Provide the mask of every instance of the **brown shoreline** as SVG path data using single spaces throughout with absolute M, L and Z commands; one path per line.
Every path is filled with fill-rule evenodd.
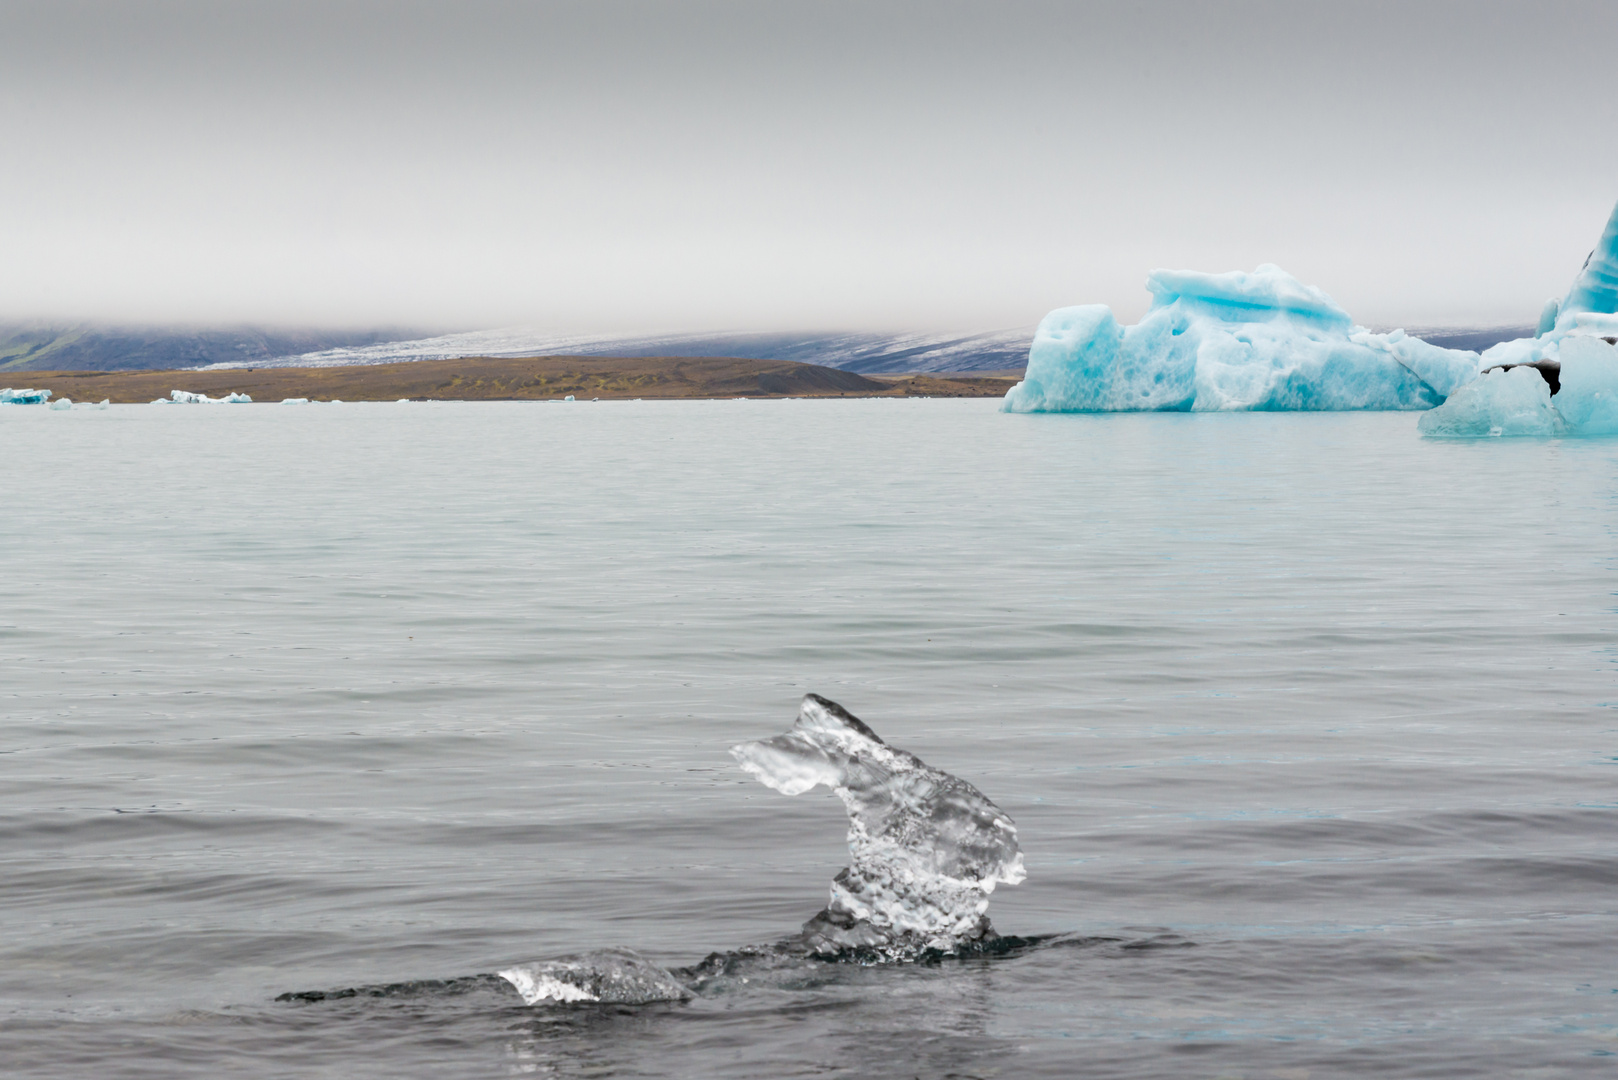
M 937 373 L 869 376 L 811 364 L 724 357 L 667 357 L 633 358 L 545 356 L 520 358 L 467 358 L 342 367 L 191 369 L 144 371 L 103 371 L 17 372 L 29 387 L 50 389 L 56 398 L 141 404 L 180 390 L 217 397 L 244 392 L 256 402 L 277 402 L 287 398 L 354 401 L 435 400 L 544 400 L 565 398 L 654 399 L 821 397 L 1001 397 L 1017 380 L 1014 374 Z

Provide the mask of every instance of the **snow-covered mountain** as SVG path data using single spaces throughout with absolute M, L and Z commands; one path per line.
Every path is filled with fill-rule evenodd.
M 1032 330 L 1007 330 L 976 334 L 786 333 L 695 333 L 631 336 L 562 336 L 518 327 L 442 335 L 437 337 L 344 347 L 217 366 L 343 366 L 480 356 L 507 357 L 543 355 L 644 356 L 726 356 L 804 362 L 862 373 L 1021 369 L 1026 364 Z

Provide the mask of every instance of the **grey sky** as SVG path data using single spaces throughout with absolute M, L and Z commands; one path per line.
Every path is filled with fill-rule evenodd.
M 1146 307 L 1143 276 L 1156 265 L 1223 271 L 1272 261 L 1328 291 L 1362 323 L 1419 325 L 1533 321 L 1544 298 L 1564 291 L 1618 198 L 1618 3 L 1583 3 L 867 3 L 148 3 L 0 2 L 0 115 L 7 151 L 0 177 L 0 318 L 277 321 L 468 326 L 520 323 L 576 332 L 714 328 L 978 328 L 1029 325 L 1058 304 L 1105 301 L 1130 320 Z

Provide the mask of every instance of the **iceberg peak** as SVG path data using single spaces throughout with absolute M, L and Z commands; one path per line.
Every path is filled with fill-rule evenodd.
M 1588 328 L 1598 331 L 1607 330 L 1610 323 L 1612 333 L 1618 333 L 1618 204 L 1613 211 L 1599 242 L 1588 257 L 1560 305 L 1554 321 L 1554 330 L 1571 331 Z M 1580 316 L 1615 316 L 1612 320 Z
M 1319 288 L 1307 285 L 1274 264 L 1262 264 L 1252 272 L 1234 271 L 1219 273 L 1158 269 L 1149 273 L 1146 287 L 1153 296 L 1153 311 L 1175 303 L 1230 322 L 1270 321 L 1285 318 L 1318 323 L 1324 328 L 1347 330 L 1352 324 L 1350 316 Z

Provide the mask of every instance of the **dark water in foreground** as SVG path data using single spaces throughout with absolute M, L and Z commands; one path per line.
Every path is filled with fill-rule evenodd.
M 96 414 L 0 409 L 8 492 L 0 517 L 0 1055 L 5 1076 L 1313 1077 L 1613 1076 L 1618 1062 L 1618 441 L 1423 443 L 1410 415 L 1001 416 L 981 400 L 117 408 Z M 319 1002 L 275 1002 L 277 993 L 472 975 L 559 953 L 627 945 L 668 966 L 789 934 L 821 907 L 844 854 L 842 808 L 821 790 L 790 800 L 743 776 L 725 748 L 784 730 L 808 689 L 845 703 L 887 740 L 976 785 L 1018 821 L 1029 880 L 994 893 L 995 927 L 1042 941 L 999 957 L 880 967 L 811 963 L 740 974 L 687 1004 L 533 1009 L 492 979 Z

